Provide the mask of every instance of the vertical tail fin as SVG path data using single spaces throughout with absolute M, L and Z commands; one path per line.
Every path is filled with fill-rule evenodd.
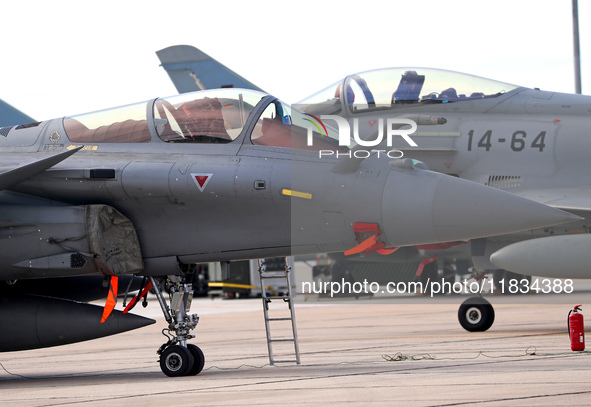
M 166 70 L 179 93 L 184 93 L 198 90 L 235 87 L 238 88 L 244 88 L 262 91 L 261 89 L 195 47 L 184 45 L 176 45 L 157 51 L 156 53 L 161 62 L 161 66 Z
M 4 101 L 0 99 L 0 127 L 8 126 L 12 126 L 22 124 L 26 124 L 31 123 L 36 121 L 30 117 L 12 106 Z

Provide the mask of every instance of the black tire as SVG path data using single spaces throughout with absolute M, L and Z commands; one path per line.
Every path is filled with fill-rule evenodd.
M 462 303 L 458 311 L 458 319 L 462 327 L 469 332 L 482 332 L 488 330 L 493 324 L 495 315 L 493 306 L 486 300 L 480 297 L 471 297 Z
M 205 358 L 203 353 L 201 349 L 197 346 L 193 344 L 188 344 L 187 347 L 194 359 L 194 364 L 192 370 L 187 374 L 190 376 L 199 374 L 203 369 L 205 362 Z
M 170 377 L 186 376 L 193 369 L 195 362 L 192 353 L 185 347 L 178 345 L 174 345 L 165 349 L 160 356 L 160 366 L 163 373 Z

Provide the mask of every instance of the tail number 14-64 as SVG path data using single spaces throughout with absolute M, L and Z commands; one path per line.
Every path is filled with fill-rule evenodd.
M 545 147 L 545 141 L 546 131 L 542 131 L 534 137 L 528 137 L 526 131 L 518 130 L 513 133 L 510 139 L 502 137 L 494 138 L 492 130 L 488 130 L 478 139 L 478 135 L 475 136 L 473 129 L 468 132 L 468 144 L 467 151 L 472 151 L 473 148 L 483 148 L 487 151 L 490 151 L 494 144 L 509 144 L 512 151 L 519 152 L 527 148 L 536 149 L 541 152 L 543 152 Z M 527 141 L 532 140 L 530 145 Z

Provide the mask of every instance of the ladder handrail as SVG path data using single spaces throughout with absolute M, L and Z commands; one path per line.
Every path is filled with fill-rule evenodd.
M 285 257 L 285 267 L 283 271 L 279 270 L 267 271 L 265 269 L 263 259 L 259 259 L 259 273 L 263 306 L 268 351 L 270 364 L 290 362 L 295 362 L 300 365 L 300 359 L 298 338 L 297 331 L 295 313 L 292 294 L 291 279 L 290 271 L 292 271 Z M 294 344 L 295 360 L 276 360 L 273 353 L 272 342 L 288 342 L 292 340 Z M 272 339 L 271 332 L 270 322 L 277 321 L 285 321 L 292 320 L 292 338 Z M 268 307 L 268 303 L 275 299 L 281 299 L 284 303 L 288 303 L 290 312 L 290 317 L 274 318 L 269 318 Z M 275 295 L 267 296 L 267 289 L 264 280 L 269 279 L 280 279 L 282 278 L 286 279 L 288 292 L 287 296 L 283 296 Z M 264 274 L 267 273 L 274 273 L 271 275 Z

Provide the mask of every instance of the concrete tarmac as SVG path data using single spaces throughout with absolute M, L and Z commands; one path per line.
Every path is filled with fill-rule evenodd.
M 591 406 L 591 353 L 572 352 L 566 328 L 566 318 L 571 305 L 495 304 L 496 320 L 489 332 L 467 333 L 457 323 L 457 308 L 464 298 L 448 296 L 444 304 L 418 300 L 413 304 L 394 304 L 366 298 L 342 303 L 310 300 L 296 305 L 302 365 L 269 366 L 261 301 L 257 299 L 235 300 L 195 299 L 191 311 L 199 313 L 201 318 L 193 342 L 201 347 L 206 357 L 205 370 L 196 377 L 168 378 L 160 371 L 156 350 L 165 340 L 160 331 L 167 326 L 153 297 L 147 309 L 135 309 L 136 313 L 157 318 L 157 324 L 119 335 L 61 347 L 0 354 L 0 406 L 209 406 L 250 405 L 344 406 L 456 406 L 480 404 L 487 406 Z

